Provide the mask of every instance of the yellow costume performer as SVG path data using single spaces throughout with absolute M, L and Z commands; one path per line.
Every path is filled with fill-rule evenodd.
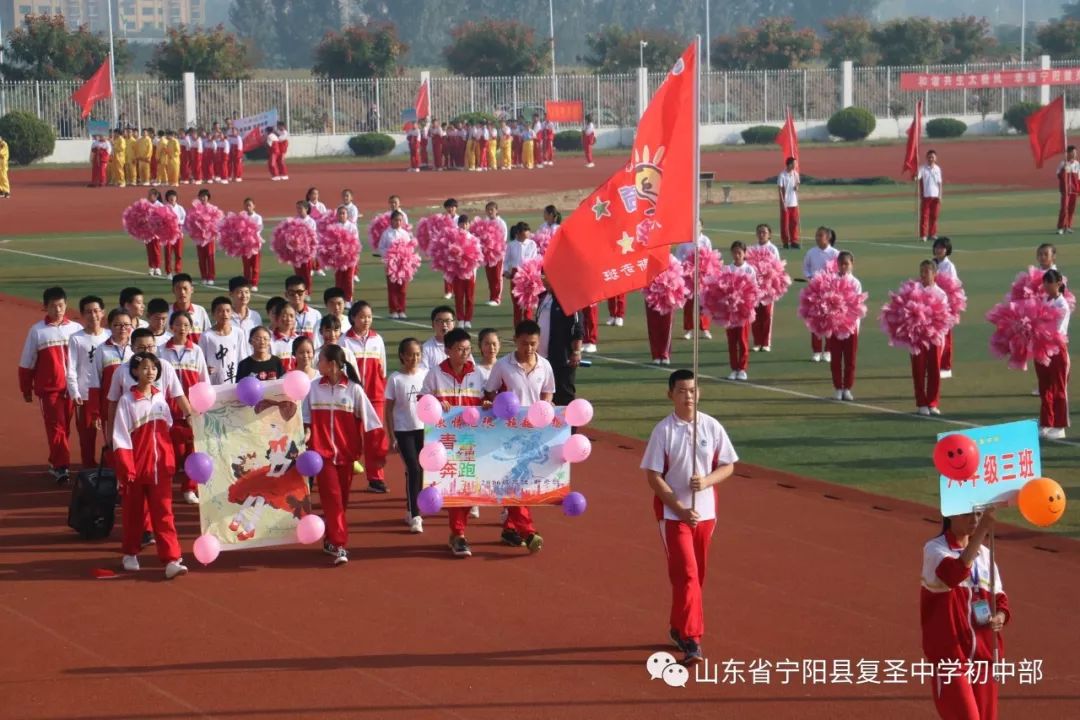
M 137 180 L 140 185 L 149 186 L 151 180 L 150 175 L 151 159 L 153 151 L 153 142 L 151 137 L 146 130 L 143 134 L 135 143 L 135 155 L 137 174 Z
M 10 196 L 10 185 L 8 173 L 10 149 L 4 138 L 0 138 L 0 196 L 6 198 Z
M 174 133 L 170 133 L 162 144 L 165 146 L 164 158 L 165 162 L 167 181 L 168 185 L 175 187 L 179 184 L 180 162 L 180 143 Z
M 167 139 L 165 136 L 160 136 L 155 144 L 154 148 L 157 164 L 157 176 L 155 179 L 159 185 L 164 185 L 168 183 L 167 161 L 166 157 Z
M 112 140 L 113 152 L 109 159 L 108 172 L 108 184 L 120 187 L 125 187 L 126 141 L 121 133 L 115 133 Z
M 126 154 L 124 168 L 124 177 L 127 184 L 133 186 L 138 185 L 137 160 L 137 153 L 136 146 L 138 138 L 132 131 L 126 130 L 124 135 L 126 144 Z

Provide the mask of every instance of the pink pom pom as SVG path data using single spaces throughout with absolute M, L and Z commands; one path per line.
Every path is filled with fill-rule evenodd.
M 883 306 L 879 319 L 880 326 L 888 337 L 890 345 L 905 347 L 914 355 L 933 346 L 942 347 L 945 336 L 954 324 L 954 317 L 943 293 L 935 291 L 935 287 L 925 287 L 915 280 L 906 280 L 896 292 L 890 292 L 890 300 Z
M 176 244 L 182 240 L 182 233 L 178 217 L 171 209 L 163 205 L 151 205 L 148 220 L 153 237 L 158 241 L 170 244 Z
M 135 239 L 147 244 L 153 241 L 152 231 L 148 222 L 149 210 L 152 205 L 147 199 L 140 199 L 124 210 L 122 214 L 122 225 L 125 231 Z
M 170 244 L 174 244 L 179 241 L 181 236 L 179 222 L 172 210 L 163 205 L 155 205 L 145 199 L 141 199 L 124 210 L 122 217 L 123 228 L 134 238 L 147 245 L 163 241 Z
M 454 217 L 445 213 L 423 217 L 417 225 L 416 238 L 422 253 L 430 255 L 429 247 L 433 239 L 442 233 L 458 229 Z
M 370 246 L 373 250 L 378 251 L 380 240 L 384 231 L 390 227 L 390 212 L 388 211 L 379 214 L 374 217 L 369 225 L 368 237 Z
M 395 284 L 404 285 L 411 281 L 421 264 L 421 256 L 415 251 L 416 246 L 414 240 L 397 239 L 391 243 L 382 258 L 388 279 Z
M 484 258 L 484 264 L 488 267 L 495 267 L 505 259 L 507 240 L 501 221 L 485 217 L 474 220 L 469 227 L 469 231 L 479 239 L 482 247 Z
M 700 249 L 701 255 L 699 270 L 699 286 L 703 285 L 706 278 L 718 274 L 723 268 L 722 256 L 720 251 L 711 249 L 705 250 L 696 247 L 682 263 L 682 270 L 687 287 L 692 289 L 695 257 Z
M 746 273 L 728 268 L 723 269 L 703 279 L 700 297 L 701 305 L 717 324 L 729 328 L 737 328 L 753 321 L 755 317 L 755 308 L 759 301 L 759 290 L 755 279 Z
M 800 294 L 800 304 L 798 313 L 811 333 L 821 337 L 845 339 L 857 331 L 859 320 L 867 314 L 866 300 L 869 294 L 858 292 L 856 284 L 850 276 L 841 276 L 835 273 L 819 272 L 807 284 Z
M 960 315 L 966 310 L 967 304 L 967 298 L 961 281 L 954 276 L 950 275 L 938 274 L 936 278 L 936 283 L 946 294 L 949 308 L 954 318 L 953 323 L 954 325 L 959 323 Z
M 1030 265 L 1027 271 L 1021 271 L 1016 277 L 1006 298 L 1010 300 L 1038 299 L 1043 300 L 1046 296 L 1043 287 L 1042 279 L 1045 271 Z M 1076 303 L 1076 297 L 1065 287 L 1062 292 L 1071 312 L 1075 311 Z M 1069 280 L 1063 275 L 1063 286 L 1067 286 Z
M 209 203 L 194 202 L 187 213 L 184 225 L 184 230 L 193 240 L 197 246 L 204 247 L 212 242 L 216 242 L 220 236 L 220 226 L 225 214 L 216 206 Z
M 479 240 L 472 234 L 455 226 L 453 229 L 440 232 L 432 237 L 428 250 L 433 269 L 442 273 L 447 281 L 458 279 L 464 280 L 474 277 L 476 269 L 483 263 L 483 252 Z
M 360 250 L 360 241 L 356 232 L 350 227 L 342 223 L 333 222 L 326 225 L 322 230 L 319 236 L 316 258 L 323 267 L 330 268 L 339 271 L 345 271 L 355 268 L 359 260 Z
M 764 247 L 758 246 L 751 246 L 746 253 L 746 261 L 756 270 L 756 277 L 760 291 L 762 304 L 774 303 L 783 297 L 789 289 L 792 282 L 791 276 L 786 273 L 786 261 L 780 259 Z
M 548 246 L 559 226 L 543 226 L 530 236 L 536 244 L 538 253 L 540 257 L 544 256 Z
M 538 257 L 523 262 L 518 268 L 513 277 L 511 292 L 518 306 L 527 309 L 536 309 L 539 296 L 544 290 L 542 275 L 543 260 Z
M 275 228 L 272 235 L 271 247 L 280 262 L 284 264 L 299 267 L 305 265 L 315 259 L 317 248 L 317 238 L 315 230 L 300 217 L 290 217 L 279 223 Z
M 996 327 L 990 339 L 990 351 L 997 357 L 1006 359 L 1010 369 L 1027 371 L 1027 362 L 1031 361 L 1046 366 L 1052 357 L 1060 353 L 1067 343 L 1067 339 L 1058 332 L 1062 314 L 1059 309 L 1047 303 L 1040 297 L 1011 301 L 1007 300 L 995 306 L 987 313 L 986 319 Z
M 692 295 L 692 291 L 683 273 L 683 265 L 673 256 L 669 256 L 669 264 L 667 268 L 659 273 L 643 291 L 647 306 L 654 311 L 662 315 L 667 315 L 684 306 L 686 302 Z
M 244 213 L 230 213 L 220 222 L 220 243 L 222 248 L 227 255 L 240 258 L 253 257 L 259 253 L 263 244 L 260 227 L 254 218 Z M 190 212 L 187 217 L 189 221 L 193 217 Z

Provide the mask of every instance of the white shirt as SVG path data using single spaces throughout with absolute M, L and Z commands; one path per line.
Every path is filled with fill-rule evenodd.
M 779 259 L 781 258 L 779 250 L 776 245 L 771 242 L 771 240 L 764 243 L 758 243 L 756 247 L 764 248 L 770 252 L 775 258 Z
M 89 381 L 94 369 L 93 357 L 98 347 L 112 336 L 108 329 L 102 328 L 97 335 L 89 335 L 85 329 L 80 329 L 68 338 L 67 389 L 69 397 L 74 400 L 88 400 Z
M 586 124 L 584 132 L 585 136 L 594 136 L 596 132 L 594 123 L 591 122 Z
M 778 175 L 777 180 L 777 186 L 783 190 L 785 207 L 791 208 L 798 206 L 797 189 L 800 182 L 799 173 L 796 171 L 789 171 L 785 170 Z
M 389 227 L 381 234 L 378 246 L 379 253 L 384 255 L 396 240 L 408 241 L 412 238 L 407 231 L 402 228 L 396 228 Z
M 416 403 L 428 371 L 421 366 L 412 375 L 397 371 L 392 373 L 387 383 L 385 391 L 385 400 L 394 402 L 392 417 L 395 432 L 415 431 L 424 429 L 424 425 L 416 415 Z
M 808 280 L 818 273 L 826 269 L 829 262 L 837 258 L 839 252 L 834 246 L 828 246 L 823 250 L 819 247 L 815 245 L 806 252 L 803 263 L 803 270 L 804 278 Z
M 296 330 L 297 334 L 305 335 L 314 340 L 317 349 L 321 342 L 318 338 L 319 334 L 319 327 L 322 317 L 321 313 L 310 305 L 305 305 L 303 311 L 296 311 Z
M 356 224 L 359 217 L 359 212 L 358 208 L 355 204 L 350 202 L 350 203 L 343 205 L 347 214 L 347 220 L 351 223 Z
M 937 274 L 941 275 L 945 275 L 953 278 L 958 279 L 957 273 L 954 265 L 947 256 L 939 261 L 935 260 L 937 267 Z
M 111 402 L 118 402 L 124 393 L 128 392 L 137 383 L 129 371 L 130 355 L 112 375 L 106 399 Z M 153 384 L 157 388 L 169 399 L 173 399 L 184 396 L 184 392 L 174 367 L 165 359 L 159 357 L 162 367 L 161 377 L 157 378 Z
M 174 204 L 166 204 L 173 212 L 176 216 L 182 232 L 184 223 L 186 219 L 186 209 L 178 202 Z
M 212 328 L 200 336 L 198 343 L 204 355 L 212 384 L 216 385 L 225 384 L 232 384 L 236 382 L 236 374 L 240 361 L 247 357 L 251 354 L 247 339 L 242 330 L 236 327 L 230 327 L 230 333 L 226 335 L 221 334 Z
M 1059 294 L 1058 298 L 1047 298 L 1047 303 L 1053 307 L 1057 308 L 1062 314 L 1058 327 L 1058 331 L 1067 339 L 1068 335 L 1068 328 L 1071 312 L 1063 294 Z
M 231 146 L 237 149 L 241 149 L 243 146 L 243 138 L 238 132 L 234 132 L 230 134 L 228 141 Z
M 530 238 L 524 240 L 516 241 L 509 241 L 506 246 L 505 269 L 506 276 L 509 276 L 512 271 L 520 268 L 523 263 L 538 256 L 538 249 L 535 241 Z
M 496 361 L 484 386 L 485 392 L 500 392 L 504 390 L 515 393 L 522 407 L 526 407 L 540 400 L 542 394 L 553 394 L 555 390 L 555 381 L 552 368 L 545 358 L 537 356 L 535 366 L 528 373 L 517 360 L 514 351 Z
M 186 311 L 190 316 L 192 323 L 192 335 L 199 336 L 204 332 L 211 328 L 213 324 L 205 308 L 199 305 L 191 304 Z M 170 316 L 179 310 L 174 303 L 170 308 Z M 142 327 L 142 320 L 139 320 L 139 326 Z
M 1080 161 L 1075 160 L 1071 161 L 1064 160 L 1058 165 L 1057 174 L 1061 174 L 1063 171 L 1067 174 L 1080 174 Z
M 159 334 L 154 335 L 155 344 L 159 352 L 173 337 L 171 330 L 166 330 Z
M 861 283 L 855 276 L 850 273 L 846 275 L 840 275 L 840 277 L 845 277 L 849 279 L 849 281 L 853 283 L 857 294 L 862 294 L 863 290 Z M 856 334 L 861 330 L 861 317 L 856 322 Z
M 922 185 L 922 196 L 928 198 L 940 198 L 942 189 L 942 175 L 940 166 L 935 164 L 934 166 L 924 165 L 919 170 L 918 177 Z
M 492 370 L 497 361 L 490 367 L 486 367 L 480 364 L 475 364 L 475 372 L 479 374 L 482 379 L 485 386 L 492 373 Z
M 246 316 L 242 318 L 237 312 L 233 312 L 231 318 L 231 323 L 234 329 L 239 329 L 246 339 L 250 340 L 250 334 L 253 329 L 263 323 L 260 314 L 252 308 L 248 307 Z
M 320 201 L 310 202 L 311 211 L 315 212 L 317 211 L 320 216 L 325 215 L 327 211 L 325 204 Z
M 727 265 L 726 269 L 737 272 L 740 272 L 749 276 L 752 278 L 756 278 L 756 270 L 748 262 L 744 261 L 742 265 L 736 265 L 733 263 Z
M 263 219 L 261 215 L 257 213 L 253 212 L 249 214 L 250 218 L 255 221 L 261 233 L 263 226 Z
M 433 336 L 422 344 L 422 353 L 421 366 L 430 371 L 436 369 L 442 361 L 446 359 L 447 355 L 444 342 L 439 340 Z
M 200 382 L 204 381 L 209 382 L 210 378 L 209 373 L 202 350 L 198 345 L 193 345 L 189 348 L 185 345 L 179 346 L 167 343 L 157 351 L 161 360 L 168 361 L 179 374 L 186 371 L 196 374 Z
M 689 242 L 681 243 L 676 246 L 673 254 L 679 262 L 685 262 L 694 252 L 695 246 L 704 251 L 712 250 L 711 240 L 703 234 L 699 234 L 696 242 Z
M 694 470 L 689 451 L 693 435 L 692 423 L 681 420 L 673 413 L 658 423 L 651 434 L 640 467 L 645 470 L 661 473 L 681 504 L 688 509 L 692 504 L 690 480 Z M 698 411 L 698 445 L 694 454 L 698 474 L 704 476 L 717 467 L 733 464 L 738 461 L 738 457 L 722 425 L 710 416 Z M 713 486 L 697 492 L 694 507 L 701 520 L 711 520 L 716 518 L 715 490 Z M 674 512 L 665 505 L 663 517 L 667 520 L 679 520 Z
M 947 593 L 952 589 L 938 577 L 937 570 L 942 561 L 947 558 L 958 559 L 963 552 L 962 548 L 951 548 L 946 535 L 942 534 L 930 540 L 924 545 L 921 578 L 922 587 L 933 593 Z M 988 547 L 982 546 L 975 558 L 972 567 L 958 586 L 974 590 L 974 578 L 978 578 L 981 589 L 989 591 L 991 574 L 990 561 L 990 551 Z M 1004 593 L 1000 572 L 995 564 L 994 572 L 995 584 L 994 589 L 996 594 Z

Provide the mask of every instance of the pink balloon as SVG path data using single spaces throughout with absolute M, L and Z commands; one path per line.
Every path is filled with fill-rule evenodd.
M 188 393 L 188 398 L 193 410 L 197 413 L 203 414 L 209 410 L 214 404 L 216 400 L 216 391 L 212 384 L 206 381 L 202 381 L 195 384 L 190 387 Z
M 325 525 L 323 519 L 317 515 L 313 514 L 306 514 L 298 523 L 296 532 L 298 541 L 303 544 L 312 544 L 318 541 L 324 536 L 325 530 Z
M 304 371 L 294 370 L 285 374 L 283 380 L 283 390 L 288 397 L 295 402 L 300 402 L 306 397 L 310 388 L 311 380 Z
M 429 442 L 423 446 L 419 455 L 419 461 L 422 468 L 427 471 L 436 472 L 442 469 L 447 464 L 447 453 L 445 447 L 437 442 Z
M 461 417 L 464 422 L 471 427 L 475 427 L 478 426 L 480 419 L 480 413 L 477 407 L 471 406 L 467 406 L 462 410 Z
M 562 456 L 564 461 L 571 463 L 576 463 L 581 462 L 587 459 L 591 453 L 591 443 L 588 438 L 580 434 L 574 434 L 562 446 Z
M 567 406 L 565 412 L 565 418 L 568 424 L 574 427 L 581 427 L 586 425 L 593 419 L 593 408 L 590 402 L 582 398 L 578 398 L 570 402 Z
M 426 425 L 436 425 L 442 417 L 442 407 L 437 398 L 433 395 L 423 395 L 417 403 L 417 417 Z
M 530 405 L 527 414 L 527 421 L 535 428 L 544 428 L 551 424 L 555 415 L 554 407 L 547 401 L 540 400 Z
M 197 560 L 204 565 L 208 565 L 215 561 L 221 552 L 221 546 L 218 538 L 208 533 L 199 536 L 195 541 L 193 545 L 193 552 Z

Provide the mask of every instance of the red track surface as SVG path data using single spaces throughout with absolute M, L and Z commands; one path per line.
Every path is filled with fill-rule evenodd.
M 302 199 L 308 186 L 319 186 L 326 204 L 336 201 L 341 188 L 352 188 L 362 211 L 385 210 L 385 197 L 392 193 L 400 194 L 406 207 L 440 204 L 451 195 L 466 204 L 479 205 L 488 199 L 524 194 L 534 195 L 597 186 L 626 159 L 620 156 L 600 156 L 594 169 L 583 168 L 580 156 L 564 154 L 553 168 L 529 171 L 475 173 L 445 172 L 405 173 L 403 161 L 386 165 L 334 163 L 290 165 L 290 182 L 271 182 L 262 163 L 247 163 L 245 183 L 210 186 L 215 204 L 228 210 L 239 210 L 244 198 L 252 195 L 264 216 L 292 215 L 294 201 Z M 122 209 L 144 194 L 146 189 L 87 189 L 88 170 L 13 170 L 12 187 L 17 202 L 0 205 L 0 232 L 14 234 L 73 232 L 119 232 Z M 936 143 L 948 184 L 981 184 L 1056 189 L 1051 168 L 1034 169 L 1025 139 L 1001 141 Z M 823 177 L 897 176 L 902 162 L 902 145 L 862 147 L 814 147 L 803 150 L 800 163 L 806 174 Z M 718 179 L 737 181 L 759 180 L 778 171 L 779 154 L 775 148 L 704 154 L 701 169 L 715 172 Z M 185 204 L 196 194 L 195 186 L 180 186 L 181 198 Z
M 56 490 L 41 467 L 45 451 L 36 406 L 21 403 L 12 375 L 20 344 L 0 346 L 0 365 L 10 369 L 0 421 L 4 450 L 0 471 L 0 626 L 3 630 L 1 719 L 314 718 L 668 718 L 679 716 L 758 718 L 933 718 L 928 689 L 915 685 L 805 685 L 797 678 L 789 684 L 690 685 L 679 690 L 648 679 L 643 661 L 664 644 L 669 593 L 662 550 L 639 463 L 643 443 L 596 431 L 592 456 L 574 484 L 590 499 L 587 515 L 570 520 L 553 508 L 535 512 L 547 546 L 535 557 L 497 544 L 496 512 L 488 509 L 470 533 L 476 555 L 468 561 L 452 559 L 445 548 L 446 520 L 430 518 L 424 536 L 410 536 L 402 523 L 401 467 L 391 459 L 389 497 L 356 493 L 349 514 L 354 562 L 336 569 L 314 548 L 286 547 L 226 553 L 210 568 L 198 567 L 189 552 L 198 527 L 194 508 L 178 504 L 178 523 L 193 572 L 167 583 L 152 553 L 143 552 L 144 571 L 112 580 L 91 580 L 92 569 L 119 565 L 118 540 L 82 544 L 64 525 L 67 492 Z M 793 659 L 918 659 L 918 572 L 921 545 L 937 531 L 929 509 L 740 464 L 737 476 L 723 486 L 707 591 L 707 654 L 714 662 Z M 1067 718 L 1080 716 L 1080 696 L 1075 639 L 1080 633 L 1075 601 L 1080 593 L 1080 545 L 1066 540 L 1006 527 L 997 548 L 1015 619 L 1007 630 L 1007 659 L 1043 658 L 1046 676 L 1038 686 L 1006 685 L 1001 716 L 1007 718 Z M 26 328 L 40 313 L 28 302 L 0 296 L 0 309 L 10 328 Z

